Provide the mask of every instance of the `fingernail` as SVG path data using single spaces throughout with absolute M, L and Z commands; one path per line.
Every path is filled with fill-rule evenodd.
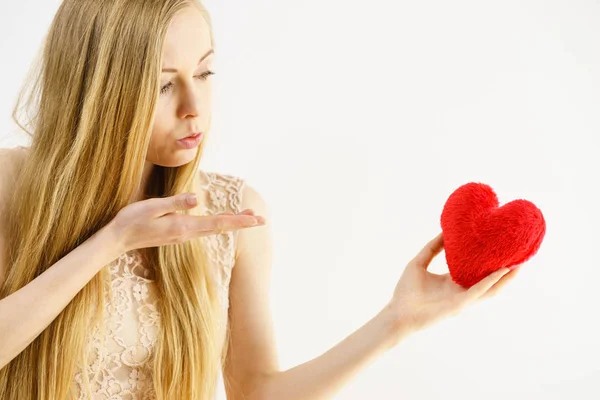
M 197 195 L 193 194 L 195 195 L 188 195 L 186 198 L 186 200 L 188 204 L 193 206 L 197 204 Z

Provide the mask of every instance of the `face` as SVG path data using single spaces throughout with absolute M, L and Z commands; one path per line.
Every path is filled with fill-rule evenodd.
M 199 10 L 194 7 L 188 7 L 177 14 L 172 21 L 167 33 L 163 49 L 163 61 L 161 77 L 161 88 L 153 124 L 152 134 L 146 159 L 147 163 L 169 167 L 176 167 L 191 162 L 196 156 L 199 144 L 187 149 L 179 140 L 193 133 L 201 133 L 204 141 L 209 122 L 211 107 L 211 65 L 213 57 L 209 27 Z

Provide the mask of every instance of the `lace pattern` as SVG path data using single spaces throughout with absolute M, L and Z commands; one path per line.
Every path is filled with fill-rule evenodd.
M 98 328 L 91 334 L 88 355 L 88 364 L 84 372 L 81 368 L 75 376 L 74 389 L 78 400 L 89 399 L 83 391 L 85 375 L 89 378 L 92 395 L 91 400 L 151 400 L 155 399 L 152 381 L 151 361 L 160 327 L 161 319 L 157 306 L 159 299 L 152 272 L 143 265 L 143 259 L 137 251 L 130 251 L 121 255 L 109 265 L 109 281 L 105 288 L 105 318 L 104 323 L 105 335 L 103 341 Z M 209 173 L 199 170 L 202 192 L 206 196 L 199 203 L 200 213 L 211 215 L 229 211 L 236 213 L 241 211 L 241 194 L 244 184 L 243 180 L 234 176 L 215 173 Z M 229 285 L 235 260 L 235 242 L 237 238 L 237 232 L 227 232 L 222 234 L 203 237 L 210 265 L 217 274 L 215 278 L 225 314 L 229 307 Z

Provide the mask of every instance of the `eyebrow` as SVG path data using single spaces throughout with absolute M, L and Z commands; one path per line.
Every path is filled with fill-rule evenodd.
M 211 49 L 199 60 L 198 65 L 205 59 L 212 54 L 214 54 L 214 49 Z M 163 72 L 175 73 L 178 72 L 177 69 L 171 68 L 163 68 L 162 71 Z

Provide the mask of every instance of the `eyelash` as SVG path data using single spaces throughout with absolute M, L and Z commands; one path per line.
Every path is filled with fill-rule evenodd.
M 169 82 L 161 88 L 160 93 L 160 94 L 164 94 L 168 92 L 168 90 L 173 86 L 173 82 Z M 206 80 L 210 75 L 214 75 L 215 73 L 212 71 L 207 71 L 207 72 L 198 76 L 198 79 Z

